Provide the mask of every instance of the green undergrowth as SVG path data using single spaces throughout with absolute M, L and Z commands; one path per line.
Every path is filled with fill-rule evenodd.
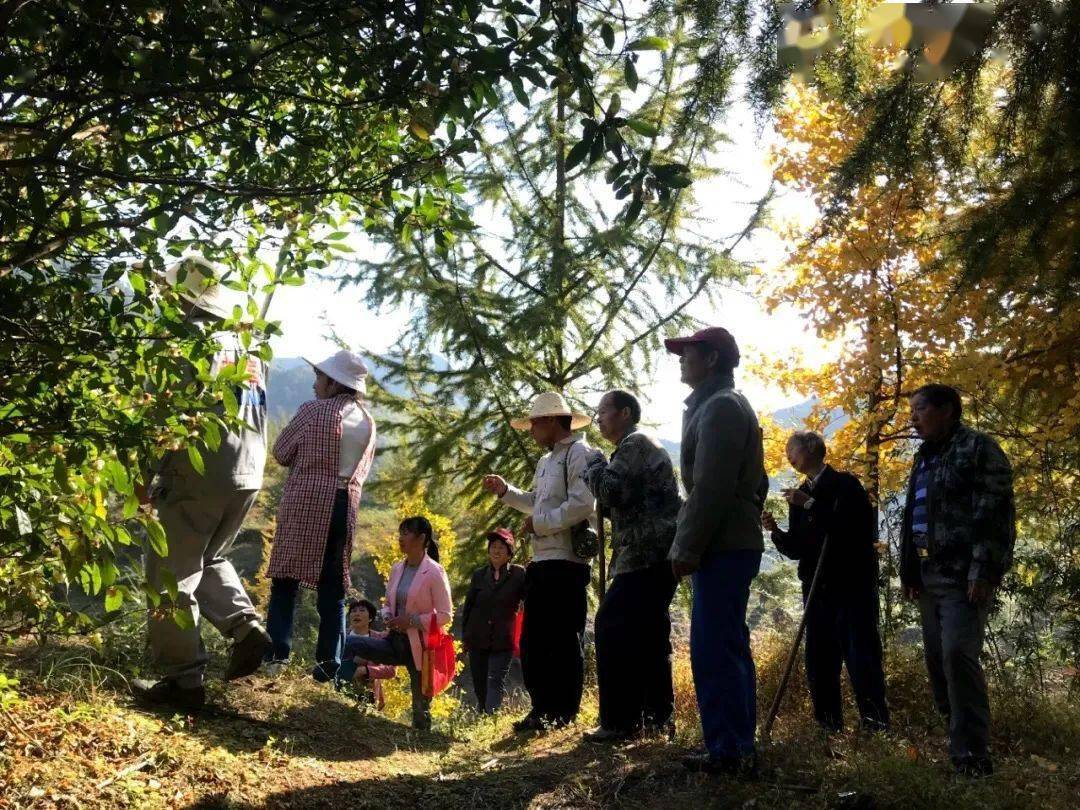
M 677 653 L 677 739 L 672 743 L 656 738 L 612 748 L 585 743 L 581 733 L 596 720 L 595 689 L 590 685 L 578 725 L 536 736 L 514 736 L 510 724 L 525 708 L 523 696 L 515 696 L 507 711 L 495 718 L 479 717 L 463 707 L 437 720 L 432 733 L 419 733 L 309 679 L 301 660 L 275 679 L 258 676 L 233 684 L 210 680 L 211 709 L 195 716 L 145 712 L 134 707 L 126 688 L 139 645 L 128 635 L 95 643 L 10 647 L 0 663 L 4 676 L 0 684 L 0 807 L 541 807 L 911 807 L 1071 808 L 1080 790 L 1080 707 L 1062 691 L 1038 692 L 1021 683 L 992 680 L 997 774 L 982 782 L 955 781 L 950 774 L 941 723 L 932 708 L 917 649 L 894 651 L 889 659 L 889 689 L 895 729 L 889 736 L 850 731 L 826 743 L 811 721 L 804 683 L 797 673 L 769 744 L 762 744 L 763 781 L 750 785 L 687 774 L 678 761 L 701 742 L 686 652 Z M 785 650 L 781 638 L 767 633 L 755 637 L 762 715 L 775 689 Z M 225 647 L 215 643 L 211 675 L 220 676 Z

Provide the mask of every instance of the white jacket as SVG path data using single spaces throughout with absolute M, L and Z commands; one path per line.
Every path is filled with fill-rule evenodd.
M 562 440 L 538 462 L 531 491 L 524 491 L 511 485 L 499 500 L 518 511 L 532 515 L 536 537 L 533 543 L 533 561 L 562 560 L 588 564 L 588 560 L 576 556 L 572 551 L 570 527 L 584 520 L 595 522 L 595 500 L 581 475 L 591 459 L 602 455 L 597 449 L 589 447 L 581 435 L 576 433 Z M 564 488 L 564 464 L 568 458 L 567 478 L 568 488 Z

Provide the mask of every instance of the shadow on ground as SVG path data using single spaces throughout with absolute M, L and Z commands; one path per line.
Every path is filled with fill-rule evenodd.
M 262 711 L 220 703 L 209 705 L 199 713 L 178 719 L 187 735 L 204 740 L 207 746 L 220 746 L 234 754 L 257 751 L 272 747 L 297 757 L 310 757 L 329 762 L 352 762 L 377 759 L 403 750 L 430 753 L 447 751 L 452 743 L 450 738 L 437 732 L 420 732 L 330 695 L 310 697 L 301 704 L 289 707 L 284 713 L 267 715 Z M 175 716 L 169 709 L 156 710 L 138 709 L 166 720 Z
M 678 764 L 680 751 L 658 741 L 615 750 L 578 741 L 567 749 L 552 752 L 538 751 L 519 740 L 517 745 L 498 746 L 505 754 L 486 761 L 459 765 L 454 770 L 432 774 L 401 774 L 335 782 L 331 784 L 269 794 L 256 806 L 270 808 L 445 808 L 594 807 L 743 807 L 752 798 L 767 808 L 795 804 L 799 796 L 766 784 L 746 785 L 688 773 Z M 246 805 L 222 804 L 212 797 L 188 806 L 194 808 L 240 807 Z

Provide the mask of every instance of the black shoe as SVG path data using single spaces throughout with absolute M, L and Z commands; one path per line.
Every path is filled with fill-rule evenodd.
M 960 759 L 955 762 L 955 775 L 962 778 L 975 779 L 985 778 L 993 774 L 993 767 L 992 762 L 989 757 L 981 757 L 971 756 Z
M 255 624 L 250 631 L 238 641 L 234 643 L 225 676 L 226 680 L 233 680 L 249 676 L 258 670 L 272 647 L 272 642 L 266 630 L 261 625 Z
M 683 761 L 684 767 L 691 772 L 732 778 L 744 781 L 756 781 L 759 777 L 756 753 L 745 756 L 725 757 L 715 757 L 709 754 L 698 754 L 685 757 Z
M 662 724 L 650 723 L 646 723 L 643 728 L 642 732 L 643 736 L 658 736 L 669 742 L 674 741 L 676 734 L 676 726 L 673 720 Z
M 543 721 L 538 717 L 532 714 L 530 714 L 513 724 L 513 729 L 515 733 L 520 733 L 538 731 L 543 731 L 545 728 Z
M 586 742 L 605 744 L 613 744 L 636 739 L 641 736 L 641 729 L 635 729 L 629 730 L 609 729 L 601 727 L 583 734 L 583 738 Z
M 131 690 L 136 700 L 140 703 L 152 707 L 169 706 L 189 711 L 199 711 L 205 704 L 205 690 L 203 686 L 185 688 L 178 685 L 175 681 L 164 679 L 156 682 L 144 679 L 136 679 L 131 682 Z

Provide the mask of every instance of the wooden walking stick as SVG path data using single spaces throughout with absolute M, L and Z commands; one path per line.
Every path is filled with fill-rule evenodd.
M 597 522 L 598 547 L 599 567 L 599 593 L 600 599 L 603 599 L 606 593 L 606 560 L 605 541 L 604 512 L 603 507 L 598 507 Z
M 830 536 L 826 535 L 822 547 L 806 600 L 803 613 L 792 648 L 787 660 L 781 681 L 773 700 L 763 731 L 763 740 L 767 744 L 769 740 L 773 724 L 778 713 L 780 704 L 788 683 L 802 640 L 805 631 L 809 609 L 818 587 L 821 575 Z

